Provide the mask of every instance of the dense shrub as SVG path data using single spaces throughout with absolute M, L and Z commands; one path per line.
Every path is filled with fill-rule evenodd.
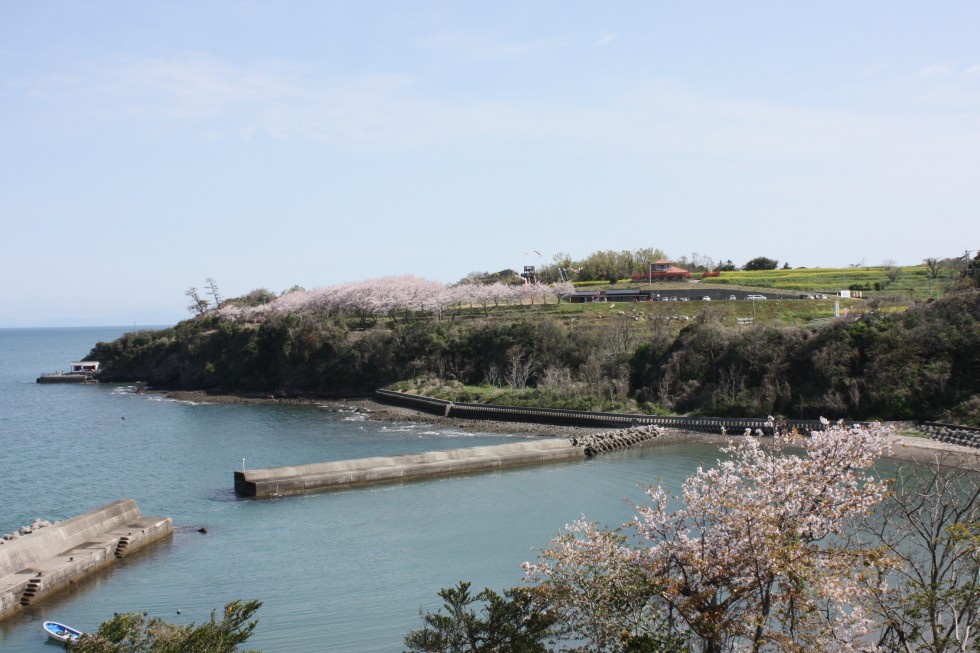
M 727 329 L 711 319 L 700 319 L 683 330 L 669 347 L 640 346 L 631 360 L 632 382 L 638 400 L 657 402 L 676 411 L 728 415 L 759 415 L 774 414 L 805 418 L 832 417 L 898 419 L 922 419 L 936 417 L 980 393 L 980 306 L 977 293 L 956 293 L 900 313 L 867 314 L 857 318 L 837 320 L 818 328 L 754 327 L 740 332 Z
M 128 333 L 112 343 L 99 343 L 88 357 L 102 361 L 106 381 L 146 381 L 156 387 L 287 395 L 360 396 L 394 382 L 422 377 L 464 384 L 534 388 L 538 392 L 510 398 L 515 401 L 572 407 L 620 407 L 631 401 L 674 412 L 725 415 L 907 419 L 935 419 L 947 414 L 968 417 L 977 412 L 972 401 L 980 392 L 980 294 L 973 290 L 955 293 L 905 311 L 882 310 L 811 327 L 756 326 L 737 330 L 721 321 L 722 312 L 707 311 L 677 333 L 669 321 L 636 321 L 627 316 L 587 322 L 560 319 L 538 310 L 460 322 L 403 315 L 364 328 L 354 319 L 308 310 L 271 313 L 257 324 L 210 313 L 165 330 Z

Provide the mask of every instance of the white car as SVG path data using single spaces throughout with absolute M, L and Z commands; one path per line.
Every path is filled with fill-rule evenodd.
M 754 294 L 752 295 L 748 295 L 745 299 L 752 300 L 766 300 L 767 298 L 762 295 Z

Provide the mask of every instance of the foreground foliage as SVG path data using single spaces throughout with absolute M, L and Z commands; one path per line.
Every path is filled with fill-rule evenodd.
M 975 472 L 945 465 L 941 457 L 929 465 L 900 469 L 887 496 L 874 515 L 864 521 L 861 533 L 868 545 L 880 547 L 893 565 L 880 567 L 877 574 L 868 577 L 872 609 L 880 621 L 879 646 L 888 653 L 976 651 L 980 649 L 980 529 L 980 479 Z
M 875 461 L 894 441 L 894 432 L 879 425 L 848 428 L 838 424 L 807 437 L 781 431 L 771 442 L 750 435 L 726 449 L 731 457 L 712 468 L 701 467 L 684 482 L 680 495 L 671 497 L 662 486 L 648 488 L 649 503 L 638 507 L 635 520 L 613 531 L 581 518 L 550 543 L 537 561 L 524 563 L 531 614 L 551 615 L 550 642 L 553 650 L 586 653 L 788 653 L 817 652 L 948 653 L 980 650 L 980 479 L 975 472 L 948 466 L 938 457 L 931 465 L 900 468 L 894 480 L 880 481 L 874 470 Z M 447 614 L 426 623 L 443 633 L 465 632 L 469 617 L 447 600 Z M 474 648 L 458 636 L 454 645 L 413 649 L 421 651 L 511 650 Z
M 148 617 L 147 613 L 132 613 L 118 614 L 101 625 L 96 633 L 84 635 L 66 648 L 73 653 L 234 653 L 238 651 L 238 646 L 248 640 L 258 623 L 252 617 L 262 604 L 258 600 L 244 601 L 235 600 L 225 605 L 221 621 L 217 621 L 215 611 L 211 613 L 210 621 L 200 624 L 177 625 L 156 617 Z
M 525 564 L 528 581 L 534 584 L 540 600 L 562 613 L 562 631 L 571 651 L 620 651 L 625 638 L 672 636 L 671 650 L 681 650 L 687 641 L 705 653 L 736 651 L 862 651 L 876 625 L 864 607 L 871 590 L 863 580 L 880 559 L 876 550 L 848 545 L 843 538 L 848 520 L 868 513 L 884 494 L 886 485 L 873 477 L 871 466 L 888 444 L 890 433 L 880 427 L 854 428 L 835 426 L 806 438 L 784 433 L 777 435 L 771 449 L 752 436 L 727 449 L 732 458 L 711 469 L 701 468 L 684 483 L 678 509 L 662 487 L 649 488 L 650 505 L 638 507 L 636 519 L 619 532 L 608 532 L 581 518 L 542 552 L 539 562 Z M 802 456 L 788 452 L 790 446 L 803 448 Z
M 544 653 L 548 650 L 544 644 L 556 617 L 546 610 L 538 609 L 527 592 L 519 588 L 507 590 L 502 597 L 488 588 L 475 595 L 470 593 L 470 583 L 461 582 L 455 587 L 441 590 L 439 595 L 444 601 L 443 612 L 432 613 L 423 611 L 421 615 L 425 627 L 411 632 L 405 638 L 405 644 L 412 653 Z M 474 604 L 480 604 L 480 613 L 474 609 Z

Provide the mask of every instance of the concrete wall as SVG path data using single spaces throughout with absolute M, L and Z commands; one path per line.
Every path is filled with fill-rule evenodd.
M 47 527 L 25 536 L 0 544 L 0 620 L 10 616 L 46 597 L 74 584 L 86 576 L 113 563 L 117 559 L 171 534 L 173 530 L 172 520 L 168 518 L 142 516 L 134 500 L 123 499 Z
M 378 457 L 239 471 L 234 472 L 235 489 L 238 494 L 258 498 L 323 491 L 379 483 L 394 482 L 440 476 L 495 470 L 500 468 L 569 459 L 582 459 L 585 455 L 584 448 L 563 439 L 541 439 L 531 442 L 466 448 L 389 457 Z
M 457 403 L 394 391 L 381 389 L 376 391 L 374 397 L 378 402 L 409 407 L 422 412 L 450 417 L 593 427 L 627 428 L 631 426 L 648 425 L 719 435 L 723 428 L 730 436 L 742 435 L 746 429 L 771 431 L 766 418 L 735 418 L 664 416 L 508 406 L 481 404 Z M 788 419 L 785 423 L 788 428 L 797 427 L 802 431 L 819 430 L 824 427 L 819 420 L 798 420 Z M 848 422 L 855 425 L 860 422 Z

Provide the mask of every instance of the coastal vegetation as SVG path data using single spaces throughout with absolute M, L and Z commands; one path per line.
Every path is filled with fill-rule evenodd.
M 209 621 L 199 625 L 192 623 L 184 625 L 171 623 L 158 617 L 150 617 L 145 613 L 121 613 L 101 624 L 96 633 L 83 635 L 77 640 L 67 643 L 66 649 L 72 653 L 232 653 L 239 651 L 239 646 L 250 638 L 257 624 L 253 616 L 261 606 L 261 602 L 253 600 L 247 601 L 235 600 L 225 605 L 220 622 L 213 610 Z
M 483 284 L 444 285 L 411 277 L 396 277 L 309 291 L 296 289 L 281 295 L 257 290 L 164 330 L 131 332 L 113 342 L 97 343 L 87 358 L 101 361 L 105 381 L 144 381 L 159 389 L 186 389 L 283 397 L 364 397 L 381 386 L 429 394 L 459 402 L 472 401 L 633 412 L 717 415 L 946 420 L 969 424 L 980 423 L 980 293 L 968 284 L 927 302 L 894 299 L 679 302 L 566 303 L 566 286 Z

